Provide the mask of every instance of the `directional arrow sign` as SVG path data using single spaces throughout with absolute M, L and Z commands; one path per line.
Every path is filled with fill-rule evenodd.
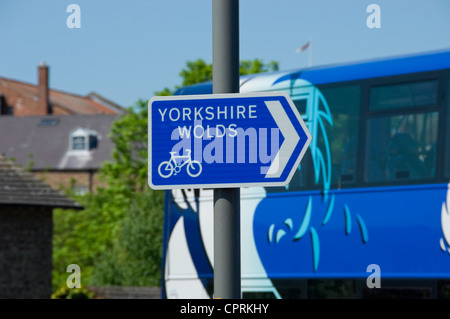
M 243 187 L 248 186 L 283 186 L 289 183 L 311 141 L 311 135 L 288 94 L 280 92 L 263 93 L 168 96 L 153 97 L 149 102 L 148 115 L 148 139 L 149 155 L 148 178 L 149 186 L 154 189 Z

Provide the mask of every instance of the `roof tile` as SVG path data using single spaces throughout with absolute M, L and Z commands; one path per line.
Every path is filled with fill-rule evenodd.
M 54 189 L 15 164 L 11 161 L 0 156 L 0 205 L 10 205 L 43 206 L 57 208 L 83 208 L 80 204 L 76 202 Z

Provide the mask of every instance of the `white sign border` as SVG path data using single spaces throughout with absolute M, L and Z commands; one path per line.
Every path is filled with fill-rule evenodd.
M 273 91 L 269 92 L 234 93 L 220 94 L 183 95 L 165 96 L 155 96 L 150 99 L 148 103 L 148 184 L 150 188 L 157 190 L 186 189 L 217 188 L 259 187 L 283 187 L 290 183 L 292 178 L 312 140 L 311 134 L 291 98 L 286 92 L 278 91 Z M 152 134 L 151 136 L 152 124 L 151 118 L 152 112 L 152 105 L 154 101 L 188 100 L 193 100 L 208 99 L 213 100 L 229 98 L 265 97 L 278 97 L 281 96 L 285 97 L 307 137 L 307 140 L 304 145 L 285 181 L 279 182 L 273 182 L 235 183 L 194 184 L 168 185 L 154 185 L 151 178 L 152 164 L 152 158 L 151 154 L 152 146 Z

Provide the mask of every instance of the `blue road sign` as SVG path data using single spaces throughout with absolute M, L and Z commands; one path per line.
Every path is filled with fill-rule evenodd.
M 288 94 L 281 92 L 258 92 L 260 93 L 171 96 L 159 96 L 151 98 L 148 105 L 148 184 L 153 189 L 196 188 L 215 188 L 261 186 L 283 186 L 289 183 L 311 141 L 311 135 Z

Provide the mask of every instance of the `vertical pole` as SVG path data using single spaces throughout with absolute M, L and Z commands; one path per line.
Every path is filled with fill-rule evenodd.
M 313 39 L 309 38 L 308 56 L 308 67 L 312 67 L 312 40 Z
M 231 299 L 241 299 L 240 247 L 240 188 L 224 188 L 222 189 L 214 189 L 214 298 Z M 212 0 L 213 42 L 213 93 L 239 93 L 239 0 Z

